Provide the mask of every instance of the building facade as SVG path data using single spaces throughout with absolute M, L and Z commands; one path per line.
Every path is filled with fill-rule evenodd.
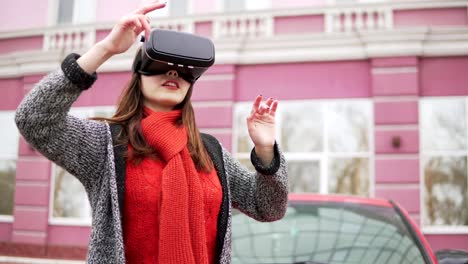
M 244 121 L 257 94 L 278 99 L 278 141 L 288 160 L 292 192 L 338 193 L 391 199 L 401 204 L 420 226 L 434 249 L 451 248 L 468 249 L 468 1 L 454 0 L 437 1 L 343 0 L 288 1 L 270 0 L 170 0 L 168 8 L 151 13 L 152 26 L 198 34 L 212 38 L 216 47 L 216 64 L 196 83 L 193 98 L 197 122 L 202 131 L 214 135 L 248 167 L 251 146 Z M 40 155 L 21 138 L 14 123 L 14 111 L 23 97 L 45 74 L 59 67 L 61 60 L 70 52 L 83 53 L 94 43 L 104 38 L 120 16 L 136 8 L 145 1 L 85 0 L 4 0 L 2 4 L 0 19 L 0 162 L 0 255 L 78 258 L 84 258 L 90 230 L 90 211 L 85 192 L 78 182 L 65 171 Z M 98 80 L 92 88 L 82 94 L 72 109 L 72 114 L 82 117 L 111 116 L 118 97 L 129 77 L 135 47 L 126 53 L 113 57 L 98 70 Z

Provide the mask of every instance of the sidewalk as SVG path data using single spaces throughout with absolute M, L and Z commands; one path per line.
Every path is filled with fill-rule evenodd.
M 53 259 L 48 259 L 30 258 L 10 257 L 4 256 L 0 256 L 0 264 L 83 264 L 86 262 L 82 261 L 61 260 Z

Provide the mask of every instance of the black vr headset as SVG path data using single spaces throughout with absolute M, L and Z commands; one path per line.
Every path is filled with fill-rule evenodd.
M 134 73 L 139 73 L 143 75 L 153 75 L 164 74 L 171 70 L 176 70 L 181 78 L 193 84 L 208 68 L 214 64 L 215 58 L 215 51 L 213 42 L 207 38 L 187 33 L 157 29 L 151 31 L 149 40 L 142 39 L 144 42 L 141 49 L 141 54 L 138 54 L 133 64 L 132 69 Z

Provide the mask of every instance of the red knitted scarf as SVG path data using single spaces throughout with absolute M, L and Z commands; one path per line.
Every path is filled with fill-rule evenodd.
M 147 143 L 157 151 L 158 156 L 167 163 L 162 172 L 160 221 L 159 230 L 159 263 L 170 264 L 178 264 L 182 263 L 193 264 L 208 264 L 204 217 L 203 192 L 198 174 L 187 147 L 188 137 L 185 127 L 176 123 L 181 118 L 181 111 L 161 112 L 155 112 L 145 107 L 146 118 L 142 119 L 142 131 Z

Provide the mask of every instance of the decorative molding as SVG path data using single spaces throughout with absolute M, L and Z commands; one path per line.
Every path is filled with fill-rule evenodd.
M 408 56 L 430 57 L 435 56 L 468 56 L 468 27 L 454 27 L 452 28 L 419 28 L 377 31 L 318 34 L 286 35 L 266 37 L 250 38 L 223 39 L 215 40 L 217 64 L 256 64 L 351 60 L 362 60 L 381 57 Z M 58 67 L 62 59 L 66 56 L 67 52 L 63 50 L 56 50 L 52 51 L 38 51 L 18 52 L 0 56 L 0 78 L 16 77 L 33 74 L 41 74 L 49 72 Z M 100 67 L 100 72 L 129 71 L 137 45 L 125 53 L 113 57 Z M 85 50 L 78 50 L 79 54 Z
M 414 67 L 409 66 L 411 67 L 376 67 L 372 68 L 371 73 L 374 75 L 384 75 L 391 74 L 410 73 L 416 73 L 418 72 L 418 68 L 413 66 Z
M 0 256 L 0 263 L 10 263 L 27 264 L 25 263 L 32 264 L 85 264 L 85 261 L 74 261 L 70 260 L 54 259 L 34 258 L 15 257 L 11 256 Z
M 372 98 L 375 104 L 376 103 L 383 103 L 402 102 L 418 102 L 420 98 L 417 96 L 376 96 Z

